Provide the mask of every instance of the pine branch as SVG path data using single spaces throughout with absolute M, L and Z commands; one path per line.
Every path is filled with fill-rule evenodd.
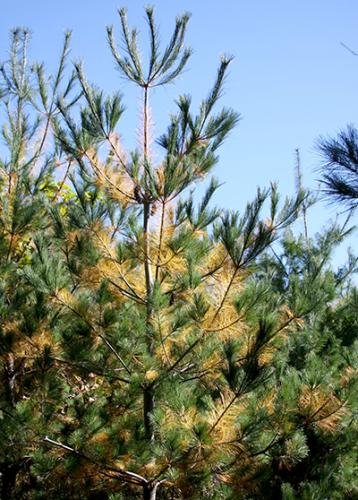
M 110 466 L 95 460 L 90 457 L 82 452 L 60 442 L 51 439 L 46 436 L 42 440 L 42 442 L 69 452 L 99 467 L 111 472 L 118 474 L 119 478 L 124 481 L 135 485 L 139 485 L 143 486 L 148 484 L 148 481 L 143 477 L 138 474 L 116 467 Z
M 99 333 L 98 335 L 110 349 L 123 367 L 127 372 L 130 376 L 131 374 L 131 372 L 128 367 L 123 360 L 116 350 L 114 348 L 112 345 L 104 335 Z
M 68 365 L 81 370 L 85 370 L 89 372 L 90 373 L 94 373 L 97 375 L 110 379 L 119 381 L 128 384 L 130 383 L 130 380 L 118 376 L 113 374 L 107 373 L 92 366 L 86 366 L 82 363 L 77 363 L 67 360 L 56 357 L 51 357 L 54 361 L 59 363 Z

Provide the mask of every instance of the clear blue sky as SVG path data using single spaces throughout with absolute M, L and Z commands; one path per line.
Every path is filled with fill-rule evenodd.
M 353 56 L 341 46 L 340 41 L 358 51 L 358 2 L 353 0 L 199 0 L 155 0 L 149 3 L 155 6 L 163 42 L 170 33 L 176 15 L 186 10 L 192 13 L 187 40 L 195 51 L 186 72 L 176 84 L 156 92 L 152 100 L 156 134 L 160 135 L 166 126 L 166 117 L 174 110 L 173 99 L 180 93 L 192 93 L 195 104 L 203 96 L 213 80 L 220 54 L 227 53 L 235 56 L 222 102 L 242 113 L 242 121 L 221 150 L 221 161 L 214 174 L 224 183 L 216 199 L 218 205 L 240 210 L 254 194 L 257 185 L 265 186 L 272 180 L 278 180 L 282 194 L 292 192 L 294 184 L 294 149 L 300 148 L 304 181 L 308 187 L 317 188 L 315 169 L 321 161 L 314 145 L 319 135 L 334 135 L 348 123 L 357 123 L 358 111 L 358 57 Z M 40 0 L 3 0 L 0 21 L 0 59 L 4 59 L 8 46 L 8 31 L 15 26 L 28 26 L 33 33 L 31 54 L 35 60 L 43 60 L 52 68 L 58 54 L 64 29 L 73 29 L 71 58 L 77 59 L 83 58 L 88 79 L 109 91 L 120 89 L 126 96 L 127 113 L 120 131 L 126 144 L 130 146 L 134 144 L 138 105 L 134 89 L 120 79 L 115 69 L 105 40 L 105 26 L 114 23 L 119 33 L 117 7 L 128 6 L 129 21 L 140 28 L 144 47 L 146 31 L 143 7 L 147 2 L 128 0 L 121 3 L 116 0 L 64 0 L 60 1 Z M 310 231 L 317 231 L 339 209 L 322 204 L 312 210 L 309 216 Z M 357 236 L 350 241 L 352 246 L 357 246 Z

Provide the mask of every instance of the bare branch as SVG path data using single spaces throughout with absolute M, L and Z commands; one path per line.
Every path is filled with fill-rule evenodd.
M 353 55 L 356 56 L 358 56 L 358 53 L 353 50 L 348 46 L 345 43 L 341 42 L 340 41 L 340 45 Z

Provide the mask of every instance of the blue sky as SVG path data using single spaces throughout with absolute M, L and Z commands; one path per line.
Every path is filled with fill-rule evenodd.
M 150 3 L 155 6 L 163 43 L 169 35 L 176 15 L 184 11 L 192 12 L 187 39 L 194 52 L 185 74 L 173 85 L 155 92 L 152 98 L 155 135 L 160 135 L 166 126 L 168 113 L 175 111 L 173 101 L 180 93 L 192 93 L 195 104 L 205 95 L 214 77 L 220 54 L 227 53 L 235 56 L 226 85 L 222 103 L 231 106 L 242 114 L 242 121 L 222 148 L 215 174 L 224 184 L 216 198 L 217 205 L 240 210 L 254 195 L 257 185 L 264 186 L 273 180 L 278 181 L 282 194 L 292 193 L 294 184 L 295 149 L 299 147 L 305 184 L 312 189 L 317 189 L 315 168 L 321 161 L 314 144 L 319 135 L 334 135 L 348 123 L 355 123 L 358 116 L 358 57 L 353 56 L 341 46 L 340 41 L 358 51 L 358 2 L 351 0 L 221 0 L 155 0 Z M 64 30 L 68 28 L 73 30 L 71 58 L 75 60 L 83 58 L 88 79 L 108 91 L 120 90 L 124 93 L 127 110 L 120 132 L 129 148 L 135 143 L 137 121 L 139 113 L 138 93 L 121 79 L 115 69 L 106 43 L 105 26 L 113 23 L 119 34 L 117 7 L 127 6 L 130 23 L 140 27 L 144 49 L 146 40 L 146 30 L 143 7 L 147 2 L 128 0 L 121 3 L 117 0 L 64 0 L 57 2 L 46 0 L 3 0 L 0 21 L 0 59 L 4 59 L 8 46 L 8 31 L 15 26 L 28 26 L 32 33 L 31 55 L 34 59 L 46 62 L 50 69 L 55 64 Z M 339 208 L 320 204 L 309 212 L 308 220 L 310 232 L 317 231 L 330 217 L 334 217 Z M 352 236 L 351 245 L 357 247 L 357 236 Z M 344 259 L 343 249 L 337 257 L 337 262 Z

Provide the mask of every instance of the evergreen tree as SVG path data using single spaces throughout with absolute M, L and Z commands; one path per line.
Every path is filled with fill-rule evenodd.
M 255 279 L 268 279 L 274 292 L 286 303 L 294 317 L 300 317 L 295 334 L 289 337 L 278 358 L 275 375 L 279 389 L 276 405 L 281 419 L 278 432 L 283 438 L 281 444 L 269 453 L 262 473 L 264 481 L 260 481 L 258 498 L 310 498 L 324 499 L 357 498 L 358 492 L 357 473 L 357 378 L 358 330 L 356 324 L 356 301 L 357 291 L 350 281 L 351 274 L 357 271 L 357 259 L 350 254 L 347 265 L 334 272 L 330 264 L 333 251 L 352 230 L 333 224 L 314 238 L 295 237 L 291 231 L 287 232 L 282 242 L 282 252 L 276 251 L 262 259 L 261 268 Z M 286 456 L 288 448 L 292 454 Z
M 70 34 L 66 34 L 57 72 L 48 85 L 43 65 L 38 64 L 31 66 L 28 62 L 28 31 L 17 28 L 12 34 L 10 57 L 1 67 L 1 110 L 4 121 L 2 125 L 3 154 L 0 160 L 0 269 L 1 275 L 0 298 L 0 357 L 1 361 L 0 414 L 1 421 L 0 482 L 1 498 L 12 498 L 13 489 L 17 484 L 17 496 L 30 485 L 21 483 L 32 463 L 32 453 L 38 429 L 45 427 L 53 411 L 53 402 L 61 382 L 48 356 L 48 345 L 52 343 L 51 334 L 47 327 L 49 308 L 45 294 L 40 290 L 29 287 L 20 272 L 31 260 L 36 244 L 34 239 L 36 232 L 46 232 L 50 221 L 47 215 L 46 201 L 53 203 L 58 199 L 64 200 L 67 193 L 64 181 L 56 182 L 54 172 L 56 168 L 61 171 L 61 166 L 56 164 L 52 147 L 50 147 L 52 122 L 58 109 L 55 103 L 59 93 L 69 96 L 74 82 L 74 77 L 63 86 L 62 81 Z
M 349 126 L 347 130 L 341 131 L 337 138 L 320 139 L 319 143 L 319 147 L 324 159 L 324 163 L 320 170 L 322 175 L 322 181 L 325 187 L 324 191 L 327 196 L 345 205 L 352 210 L 357 207 L 358 199 L 358 132 L 355 127 Z
M 153 145 L 150 139 L 150 91 L 174 81 L 182 72 L 192 52 L 184 44 L 189 15 L 178 16 L 170 42 L 161 49 L 152 8 L 146 8 L 150 45 L 147 66 L 143 63 L 137 44 L 138 31 L 129 28 L 125 9 L 119 11 L 123 50 L 118 49 L 113 28 L 107 29 L 109 45 L 120 74 L 138 86 L 142 95 L 142 133 L 138 149 L 129 153 L 123 150 L 118 132 L 124 110 L 123 97 L 117 93 L 108 96 L 86 80 L 83 66 L 75 63 L 74 74 L 65 80 L 65 63 L 70 35 L 66 35 L 57 75 L 47 80 L 43 64 L 28 69 L 26 54 L 27 33 L 15 31 L 11 61 L 3 67 L 2 99 L 8 113 L 4 134 L 10 157 L 1 162 L 1 354 L 3 386 L 0 396 L 2 498 L 144 499 L 325 498 L 343 491 L 350 499 L 356 495 L 356 367 L 357 351 L 355 315 L 356 292 L 344 284 L 356 266 L 353 257 L 348 268 L 335 274 L 327 265 L 332 248 L 344 237 L 344 229 L 333 228 L 315 241 L 286 234 L 281 255 L 269 257 L 269 249 L 298 216 L 305 196 L 299 188 L 297 197 L 280 202 L 276 186 L 260 190 L 241 215 L 209 207 L 219 182 L 211 177 L 202 200 L 194 201 L 193 187 L 208 176 L 218 161 L 217 150 L 238 121 L 238 114 L 229 108 L 217 109 L 230 59 L 222 57 L 213 86 L 195 113 L 189 95 L 179 96 L 167 129 Z

